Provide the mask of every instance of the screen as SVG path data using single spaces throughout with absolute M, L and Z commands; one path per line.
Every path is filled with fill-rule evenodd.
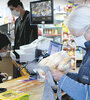
M 30 6 L 31 16 L 31 24 L 42 24 L 44 21 L 45 24 L 49 24 L 53 23 L 53 5 L 52 0 L 44 0 L 42 1 L 38 1 L 30 2 Z
M 62 50 L 62 44 L 55 42 L 51 41 L 50 43 L 49 50 L 49 55 L 53 54 Z

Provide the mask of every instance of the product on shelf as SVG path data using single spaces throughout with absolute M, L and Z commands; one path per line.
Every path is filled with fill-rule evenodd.
M 61 24 L 58 25 L 44 25 L 44 27 L 43 27 L 43 36 L 48 37 L 48 38 L 53 38 L 53 41 L 55 41 L 59 43 L 61 42 L 62 27 L 60 26 Z M 59 27 L 60 26 L 60 27 Z
M 38 28 L 38 35 L 41 36 L 43 32 L 42 28 Z
M 73 38 L 67 27 L 67 25 L 66 27 L 63 23 L 63 49 L 65 52 L 66 50 L 68 54 L 71 58 L 71 65 L 72 69 L 75 69 L 76 65 L 75 54 L 75 50 L 76 46 Z

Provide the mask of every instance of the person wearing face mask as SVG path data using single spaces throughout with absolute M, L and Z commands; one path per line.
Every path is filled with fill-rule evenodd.
M 59 83 L 58 84 L 59 88 L 60 88 L 65 92 L 66 92 L 68 96 L 69 96 L 75 100 L 90 100 L 90 5 L 79 5 L 79 6 L 75 8 L 69 16 L 68 19 L 68 28 L 71 33 L 73 36 L 76 43 L 76 45 L 80 46 L 86 50 L 86 53 L 84 57 L 80 66 L 80 69 L 78 73 L 70 73 L 66 74 L 66 75 L 61 72 L 57 70 L 51 70 L 52 75 L 54 80 Z M 60 100 L 61 97 L 58 96 L 59 100 Z
M 10 9 L 12 14 L 17 17 L 16 21 L 15 22 L 15 37 L 14 46 L 14 50 L 17 49 L 19 49 L 20 46 L 28 44 L 32 42 L 36 39 L 38 38 L 38 29 L 37 25 L 30 25 L 30 12 L 25 10 L 23 5 L 21 1 L 19 0 L 9 0 L 7 4 Z M 15 78 L 21 76 L 20 73 L 17 68 L 14 67 L 16 66 L 13 67 L 14 73 L 13 77 Z M 17 58 L 18 56 L 16 52 L 14 52 L 16 56 Z
M 7 54 L 8 46 L 10 45 L 10 41 L 6 35 L 1 32 L 0 33 L 0 59 L 1 61 L 3 56 L 4 58 Z M 8 74 L 6 73 L 1 73 L 0 71 L 0 83 L 2 83 L 2 79 L 5 78 L 7 79 L 8 78 Z
M 19 49 L 20 46 L 31 43 L 33 41 L 38 38 L 38 30 L 37 25 L 30 25 L 30 12 L 25 10 L 23 5 L 21 1 L 19 0 L 9 0 L 7 4 L 10 9 L 12 14 L 17 17 L 17 18 L 15 22 L 15 38 L 14 49 Z

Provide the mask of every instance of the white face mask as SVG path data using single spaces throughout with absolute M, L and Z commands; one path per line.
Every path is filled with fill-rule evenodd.
M 20 16 L 20 12 L 15 10 L 13 10 L 12 13 L 14 15 L 17 17 Z
M 7 54 L 7 52 L 4 52 L 0 53 L 1 58 L 2 57 L 5 57 Z
M 81 46 L 81 47 L 85 48 L 84 42 L 85 43 L 87 41 L 83 35 L 82 36 L 76 37 L 74 37 L 75 42 L 77 46 Z

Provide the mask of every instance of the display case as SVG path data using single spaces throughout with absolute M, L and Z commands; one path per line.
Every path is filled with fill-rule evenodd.
M 52 24 L 48 25 L 49 24 L 42 26 L 44 25 L 38 25 L 38 30 L 39 36 L 47 37 L 48 38 L 52 38 L 53 41 L 60 43 L 62 42 L 62 27 L 60 26 L 54 25 L 56 24 Z
M 52 40 L 59 43 L 62 43 L 62 24 L 66 15 L 66 12 L 62 11 L 64 12 L 55 10 L 54 13 L 54 22 L 55 23 L 51 24 L 37 25 L 39 26 L 39 32 L 38 30 L 39 34 L 39 35 L 50 38 L 54 39 Z
M 46 26 L 43 28 L 43 36 L 50 38 L 53 38 L 53 41 L 61 43 L 62 39 L 61 38 L 62 31 L 62 27 L 52 26 L 48 26 L 50 25 Z
M 65 52 L 66 50 L 68 54 L 71 58 L 71 68 L 74 69 L 76 68 L 76 59 L 75 55 L 76 45 L 72 36 L 68 29 L 64 24 L 63 26 L 63 33 L 62 37 L 63 45 L 63 49 Z

